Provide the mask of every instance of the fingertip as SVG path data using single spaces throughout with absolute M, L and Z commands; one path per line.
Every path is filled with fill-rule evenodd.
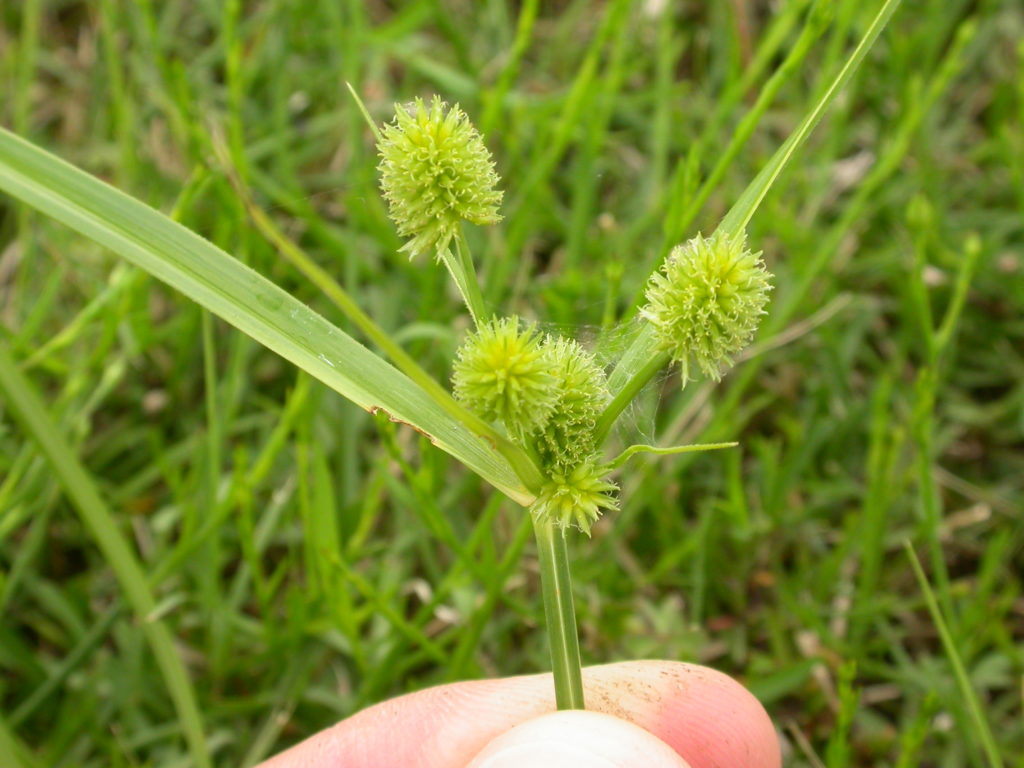
M 626 712 L 622 715 L 633 720 L 672 747 L 695 768 L 741 765 L 750 768 L 780 768 L 781 754 L 777 735 L 770 717 L 756 697 L 732 677 L 707 667 L 667 661 L 637 661 L 595 668 L 597 691 L 605 689 Z
M 341 764 L 348 768 L 371 768 L 379 765 L 382 754 L 392 764 L 414 768 L 461 768 L 492 739 L 525 721 L 554 712 L 553 688 L 549 674 L 499 680 L 466 682 L 429 689 L 379 704 L 307 739 L 264 765 L 268 768 L 294 768 Z M 651 733 L 679 753 L 691 768 L 720 768 L 736 766 L 747 768 L 779 768 L 781 761 L 779 744 L 772 722 L 758 700 L 731 677 L 707 668 L 679 662 L 639 661 L 593 667 L 583 670 L 587 710 L 617 717 Z
M 612 716 L 590 711 L 572 710 L 550 713 L 527 721 L 491 740 L 466 768 L 565 768 L 569 766 L 587 766 L 591 768 L 690 768 L 689 764 L 671 747 L 647 731 L 632 723 Z

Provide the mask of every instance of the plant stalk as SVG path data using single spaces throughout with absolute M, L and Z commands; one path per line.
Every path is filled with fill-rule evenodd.
M 598 418 L 594 430 L 596 445 L 602 445 L 607 437 L 613 424 L 624 409 L 628 406 L 643 387 L 663 368 L 670 362 L 669 353 L 653 350 L 647 360 L 625 382 L 618 391 L 615 391 L 614 382 L 612 387 L 614 394 L 612 400 Z
M 542 593 L 549 638 L 557 709 L 585 709 L 578 638 L 571 587 L 571 581 L 565 532 L 549 521 L 539 521 L 534 517 L 533 522 L 539 557 Z
M 486 312 L 484 301 L 476 274 L 472 257 L 468 244 L 461 226 L 459 226 L 455 242 L 456 252 L 454 256 L 449 252 L 444 261 L 461 294 L 476 327 L 487 321 L 489 317 Z

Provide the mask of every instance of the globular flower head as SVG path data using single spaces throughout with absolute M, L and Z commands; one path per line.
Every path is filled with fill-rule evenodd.
M 576 341 L 549 335 L 542 346 L 551 363 L 551 369 L 556 381 L 555 386 L 557 397 L 548 422 L 538 441 L 538 448 L 545 465 L 556 471 L 567 472 L 590 458 L 596 449 L 593 432 L 598 417 L 610 399 L 605 373 L 591 353 L 586 350 Z
M 519 319 L 515 316 L 486 322 L 467 338 L 459 350 L 453 369 L 453 387 L 456 398 L 485 419 L 502 422 L 511 434 L 521 439 L 546 427 L 557 398 L 556 379 L 552 371 L 551 359 L 545 352 L 539 335 L 533 326 L 520 327 Z
M 754 253 L 745 248 L 745 235 L 733 236 L 718 233 L 706 239 L 699 235 L 673 249 L 662 269 L 651 277 L 646 292 L 647 303 L 640 314 L 653 324 L 662 345 L 682 367 L 682 382 L 688 381 L 691 359 L 709 378 L 720 379 L 723 369 L 732 364 L 731 357 L 742 349 L 751 339 L 759 323 L 771 289 L 770 277 L 758 253 Z
M 570 525 L 574 525 L 588 535 L 593 522 L 597 520 L 602 509 L 618 509 L 614 493 L 618 487 L 606 478 L 606 468 L 592 462 L 585 462 L 566 472 L 553 472 L 531 507 L 531 513 L 541 520 L 554 522 L 564 530 Z
M 615 484 L 607 480 L 608 467 L 600 462 L 594 435 L 595 422 L 610 399 L 605 373 L 592 354 L 575 341 L 552 335 L 541 338 L 533 326 L 522 326 L 516 317 L 490 320 L 469 335 L 459 350 L 453 368 L 453 387 L 456 398 L 485 419 L 502 422 L 511 436 L 534 452 L 547 479 L 530 509 L 539 519 L 555 521 L 563 529 L 573 524 L 587 534 L 602 509 L 616 509 Z
M 482 138 L 458 105 L 450 107 L 435 95 L 429 106 L 419 99 L 408 105 L 397 105 L 394 122 L 385 125 L 379 146 L 381 185 L 391 215 L 401 237 L 411 238 L 402 249 L 412 256 L 431 252 L 436 256 L 446 253 L 461 219 L 476 224 L 491 224 L 501 220 L 497 210 L 503 194 L 495 188 L 499 180 L 490 154 L 484 145 Z

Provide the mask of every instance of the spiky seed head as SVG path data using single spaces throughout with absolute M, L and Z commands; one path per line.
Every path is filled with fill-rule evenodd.
M 556 336 L 547 336 L 542 346 L 551 363 L 557 397 L 549 419 L 537 442 L 537 447 L 545 466 L 556 472 L 568 472 L 590 458 L 596 449 L 593 432 L 598 417 L 610 399 L 605 373 L 592 354 L 575 341 Z
M 708 239 L 699 235 L 674 249 L 660 271 L 651 277 L 646 290 L 647 303 L 641 310 L 641 315 L 653 324 L 662 345 L 681 366 L 683 384 L 690 378 L 690 363 L 694 360 L 706 376 L 719 380 L 723 370 L 732 364 L 732 357 L 748 344 L 759 323 L 771 289 L 770 278 L 759 253 L 752 252 L 745 247 L 745 234 L 734 236 L 716 233 Z
M 618 510 L 614 494 L 618 487 L 605 477 L 607 469 L 593 462 L 585 462 L 566 472 L 553 472 L 530 509 L 539 520 L 553 522 L 564 529 L 572 524 L 588 535 L 592 525 L 599 517 L 602 509 Z
M 499 221 L 498 207 L 502 199 L 502 192 L 496 189 L 499 180 L 491 157 L 480 135 L 457 104 L 450 107 L 435 95 L 428 106 L 420 98 L 408 105 L 395 104 L 395 121 L 385 125 L 379 145 L 381 186 L 392 219 L 402 237 L 410 238 L 402 249 L 412 257 L 422 253 L 432 253 L 436 256 L 447 252 L 461 219 L 476 224 L 491 224 Z
M 557 398 L 556 378 L 552 370 L 551 358 L 545 352 L 539 335 L 533 325 L 521 326 L 519 319 L 514 316 L 488 321 L 468 336 L 458 351 L 453 370 L 453 387 L 456 398 L 483 418 L 503 423 L 510 434 L 522 439 L 546 427 Z

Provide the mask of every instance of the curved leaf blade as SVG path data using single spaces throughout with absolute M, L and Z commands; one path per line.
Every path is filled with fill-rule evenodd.
M 4 129 L 0 129 L 0 189 L 54 218 L 147 271 L 365 409 L 386 411 L 393 419 L 408 424 L 514 500 L 526 506 L 533 498 L 504 458 L 488 444 L 447 413 L 412 380 L 304 304 L 216 246 L 161 213 Z

